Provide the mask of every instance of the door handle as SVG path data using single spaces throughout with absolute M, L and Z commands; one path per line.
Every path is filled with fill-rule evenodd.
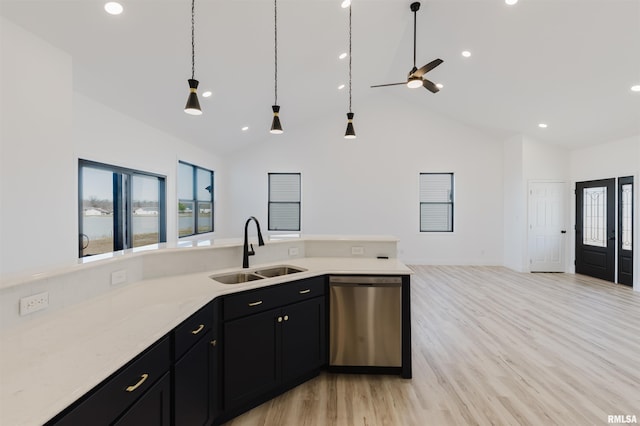
M 566 234 L 568 232 L 566 230 L 562 230 L 560 231 L 562 234 Z

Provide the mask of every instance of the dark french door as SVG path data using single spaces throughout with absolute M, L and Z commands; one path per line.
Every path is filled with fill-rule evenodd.
M 576 183 L 576 260 L 575 267 L 576 273 L 584 274 L 616 283 L 616 265 L 617 267 L 617 283 L 633 286 L 633 177 L 618 178 L 616 188 L 616 178 Z M 616 229 L 616 211 L 618 224 Z
M 633 286 L 633 202 L 633 177 L 624 177 L 618 179 L 618 273 L 618 283 Z
M 583 182 L 577 182 L 576 187 L 576 262 L 575 272 L 614 282 L 615 276 L 615 179 L 602 180 Z

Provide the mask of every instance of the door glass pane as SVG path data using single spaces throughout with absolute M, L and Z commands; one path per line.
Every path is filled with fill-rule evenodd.
M 114 250 L 113 240 L 114 216 L 113 182 L 113 172 L 89 167 L 82 167 L 82 234 L 80 238 L 81 256 L 93 255 L 110 252 Z
M 187 201 L 180 201 L 178 204 L 179 235 L 181 237 L 195 234 L 194 229 L 195 220 L 194 217 L 194 203 Z
M 607 219 L 606 214 L 606 202 L 607 194 L 606 187 L 583 188 L 583 244 L 600 247 L 607 247 L 606 228 Z
M 622 250 L 632 250 L 632 209 L 633 199 L 632 201 L 633 188 L 633 184 L 624 184 L 622 187 L 621 199 L 622 219 L 621 225 L 622 241 Z
M 159 183 L 157 178 L 137 175 L 134 175 L 132 181 L 132 207 L 133 221 L 132 225 L 133 237 L 133 247 L 137 247 L 151 244 L 155 244 L 159 242 L 160 215 L 159 196 Z

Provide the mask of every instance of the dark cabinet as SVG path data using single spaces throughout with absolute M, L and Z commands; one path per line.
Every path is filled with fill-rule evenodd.
M 48 423 L 52 425 L 88 425 L 135 424 L 134 419 L 155 419 L 159 421 L 141 423 L 136 424 L 170 425 L 170 377 L 169 372 L 171 361 L 171 347 L 169 338 L 164 338 L 103 382 L 85 397 Z
M 215 307 L 218 302 L 214 301 L 193 315 L 174 330 L 174 338 L 175 362 L 173 371 L 174 375 L 174 425 L 179 426 L 185 425 L 192 426 L 211 425 L 217 413 L 218 402 L 217 379 L 218 362 L 217 357 L 218 342 L 215 317 L 216 311 Z
M 171 382 L 169 373 L 167 373 L 155 384 L 130 408 L 114 423 L 114 426 L 136 426 L 145 425 L 168 426 L 171 424 L 170 413 L 171 411 L 170 406 Z
M 224 300 L 224 317 L 231 318 L 223 324 L 224 346 L 224 401 L 225 415 L 236 415 L 315 375 L 326 362 L 326 331 L 324 289 L 324 279 L 320 277 L 276 287 L 233 295 Z M 279 307 L 255 313 L 247 314 L 260 310 L 263 305 Z

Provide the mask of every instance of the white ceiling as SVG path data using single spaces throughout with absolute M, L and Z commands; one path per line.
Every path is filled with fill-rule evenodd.
M 405 0 L 353 0 L 353 109 L 358 120 L 358 106 L 368 101 L 394 97 L 425 113 L 436 112 L 503 137 L 524 133 L 540 140 L 573 148 L 640 134 L 640 94 L 629 91 L 632 85 L 640 84 L 640 0 L 521 0 L 516 6 L 506 6 L 503 0 L 424 0 L 418 15 L 417 67 L 439 57 L 445 62 L 425 77 L 446 86 L 436 95 L 422 89 L 411 90 L 402 86 L 371 89 L 369 85 L 404 81 L 412 65 L 413 16 Z M 205 114 L 196 118 L 182 112 L 188 92 L 187 80 L 191 75 L 190 0 L 121 0 L 126 12 L 116 17 L 105 14 L 102 0 L 0 0 L 2 15 L 72 55 L 75 90 L 175 136 L 220 154 L 264 140 L 270 125 L 273 90 L 273 2 L 269 0 L 196 0 L 196 77 L 200 82 L 199 93 L 212 89 L 214 96 L 200 100 Z M 341 0 L 279 0 L 278 5 L 278 98 L 285 130 L 335 111 L 347 112 L 347 90 L 337 91 L 338 84 L 347 82 L 347 60 L 339 60 L 337 55 L 348 48 L 348 11 L 340 7 Z M 460 53 L 467 48 L 473 55 L 465 60 Z M 548 129 L 538 129 L 539 122 L 548 123 Z M 251 126 L 248 132 L 239 131 L 244 125 Z

